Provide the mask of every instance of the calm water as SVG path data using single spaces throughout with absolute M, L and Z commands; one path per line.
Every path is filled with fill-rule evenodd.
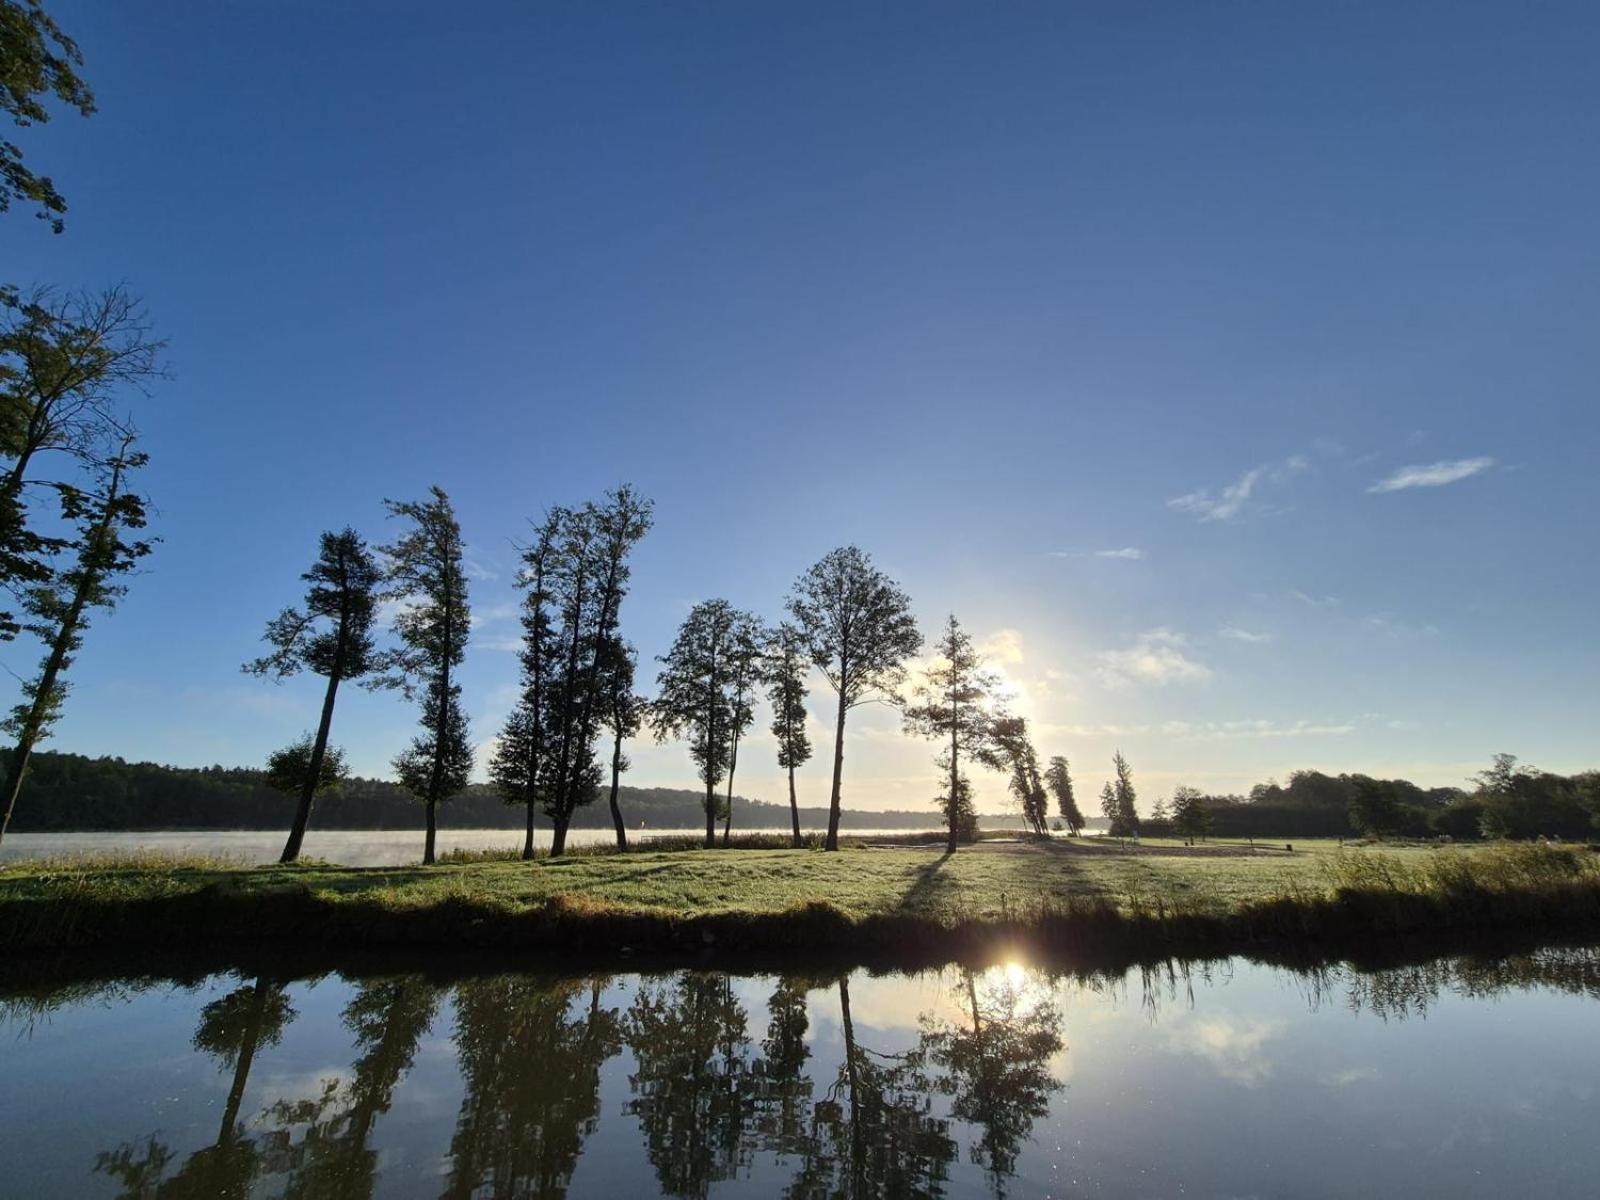
M 283 849 L 286 832 L 262 831 L 157 831 L 139 832 L 8 833 L 0 847 L 0 862 L 16 859 L 148 850 L 168 853 L 221 855 L 252 864 L 276 862 Z M 304 856 L 352 866 L 394 866 L 421 861 L 423 831 L 356 831 L 311 829 L 305 837 Z M 512 829 L 439 830 L 436 851 L 496 849 L 521 850 L 524 832 Z M 615 840 L 611 829 L 569 830 L 568 845 L 609 844 Z M 667 836 L 703 836 L 703 829 L 629 831 L 632 842 Z M 913 831 L 889 829 L 847 829 L 850 836 L 879 836 Z M 535 843 L 549 846 L 549 829 L 538 829 Z M 785 830 L 759 830 L 754 832 L 784 835 Z M 920 830 L 932 837 L 938 837 L 938 830 Z
M 741 976 L 693 972 L 565 978 L 503 973 L 448 981 L 413 975 L 303 979 L 215 976 L 197 985 L 151 982 L 10 993 L 0 1017 L 0 1127 L 7 1131 L 0 1190 L 12 1197 L 407 1196 L 1128 1196 L 1132 1197 L 1591 1196 L 1600 1170 L 1600 950 L 1561 949 L 1505 960 L 1452 960 L 1366 975 L 1343 968 L 1300 974 L 1238 962 L 1204 970 L 1087 977 L 1048 972 L 1022 963 L 903 976 Z

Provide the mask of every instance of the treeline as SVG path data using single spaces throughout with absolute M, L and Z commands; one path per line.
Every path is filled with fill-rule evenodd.
M 261 769 L 217 766 L 189 768 L 67 753 L 39 752 L 32 758 L 29 793 L 38 801 L 19 810 L 11 828 L 18 832 L 149 830 L 161 829 L 280 830 L 284 822 L 285 798 Z M 416 800 L 401 784 L 353 776 L 318 800 L 319 825 L 332 829 L 393 830 L 416 828 Z M 701 795 L 692 789 L 622 787 L 621 799 L 631 830 L 692 829 L 702 820 Z M 475 783 L 441 811 L 442 828 L 521 828 L 522 818 L 488 786 Z M 845 811 L 842 816 L 846 828 L 932 828 L 938 824 L 937 814 L 926 811 Z M 739 798 L 743 823 L 753 829 L 781 829 L 790 826 L 789 806 Z M 573 828 L 610 828 L 610 813 L 596 804 L 579 810 Z M 827 809 L 808 807 L 799 809 L 804 826 L 817 829 L 826 825 Z
M 1361 774 L 1330 775 L 1310 770 L 1293 772 L 1285 785 L 1272 781 L 1256 785 L 1248 795 L 1213 795 L 1179 787 L 1170 803 L 1159 803 L 1151 819 L 1142 823 L 1145 834 L 1287 839 L 1321 837 L 1449 837 L 1455 840 L 1559 838 L 1570 840 L 1592 838 L 1600 831 L 1600 770 L 1564 776 L 1519 763 L 1515 756 L 1500 753 L 1489 768 L 1474 777 L 1470 788 L 1423 788 L 1405 779 L 1380 779 Z

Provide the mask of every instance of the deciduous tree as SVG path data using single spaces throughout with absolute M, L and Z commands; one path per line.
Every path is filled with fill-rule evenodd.
M 51 119 L 50 99 L 87 117 L 96 111 L 92 89 L 78 74 L 83 59 L 77 43 L 52 20 L 38 0 L 0 0 L 0 110 L 19 128 L 45 124 Z M 38 205 L 37 217 L 48 222 L 55 233 L 62 232 L 67 205 L 49 176 L 40 176 L 24 164 L 21 147 L 0 137 L 0 213 L 8 211 L 14 200 Z
M 826 850 L 837 850 L 840 817 L 845 726 L 848 712 L 858 705 L 882 698 L 898 704 L 907 661 L 918 653 L 923 641 L 910 610 L 910 598 L 858 548 L 850 545 L 830 552 L 796 581 L 788 605 L 812 661 L 837 693 L 837 706 L 834 755 Z
M 23 684 L 22 698 L 2 727 L 16 739 L 5 779 L 0 839 L 9 825 L 35 746 L 46 737 L 59 716 L 69 687 L 63 678 L 81 647 L 92 608 L 112 609 L 127 589 L 115 580 L 131 571 L 151 549 L 151 541 L 126 535 L 146 527 L 145 500 L 128 487 L 128 474 L 146 464 L 147 456 L 132 449 L 134 438 L 129 433 L 109 458 L 97 464 L 94 477 L 86 486 L 58 485 L 62 521 L 75 531 L 62 542 L 71 564 L 26 591 L 21 598 L 25 616 L 22 628 L 40 640 L 46 652 L 37 675 Z
M 804 653 L 799 631 L 790 623 L 782 622 L 773 633 L 769 642 L 767 670 L 768 696 L 773 712 L 772 732 L 777 742 L 777 764 L 787 772 L 789 799 L 791 809 L 793 845 L 797 848 L 802 844 L 794 771 L 811 758 L 812 748 L 807 729 L 808 716 L 805 706 L 808 693 L 806 678 L 809 663 Z

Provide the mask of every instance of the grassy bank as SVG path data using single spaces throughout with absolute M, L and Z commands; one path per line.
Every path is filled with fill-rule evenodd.
M 985 842 L 946 856 L 937 848 L 864 845 L 829 854 L 811 850 L 657 851 L 551 860 L 448 863 L 428 868 L 238 867 L 203 859 L 20 863 L 0 872 L 0 949 L 13 953 L 73 948 L 310 945 L 356 949 L 399 945 L 558 949 L 579 954 L 803 951 L 855 958 L 949 958 L 1014 939 L 1068 951 L 1112 944 L 1210 948 L 1266 943 L 1348 942 L 1376 936 L 1517 929 L 1600 930 L 1600 856 L 1585 849 L 1530 845 L 1342 849 L 1326 842 L 1280 847 L 1146 845 L 1135 848 L 1089 841 L 1073 843 Z

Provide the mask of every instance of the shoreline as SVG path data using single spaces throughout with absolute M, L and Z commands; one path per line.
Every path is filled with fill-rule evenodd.
M 1170 848 L 1063 847 L 1003 842 L 965 847 L 952 857 L 922 848 L 855 848 L 828 855 L 813 851 L 665 851 L 554 860 L 467 863 L 426 868 L 233 868 L 14 864 L 0 873 L 0 955 L 7 959 L 107 950 L 197 956 L 282 950 L 337 956 L 370 952 L 462 950 L 563 960 L 677 961 L 798 955 L 818 961 L 925 965 L 1004 953 L 1009 947 L 1073 958 L 1342 952 L 1387 939 L 1471 937 L 1528 932 L 1547 937 L 1600 933 L 1600 856 L 1587 850 L 1522 845 L 1470 851 L 1382 850 L 1248 856 L 1229 849 L 1195 857 Z

